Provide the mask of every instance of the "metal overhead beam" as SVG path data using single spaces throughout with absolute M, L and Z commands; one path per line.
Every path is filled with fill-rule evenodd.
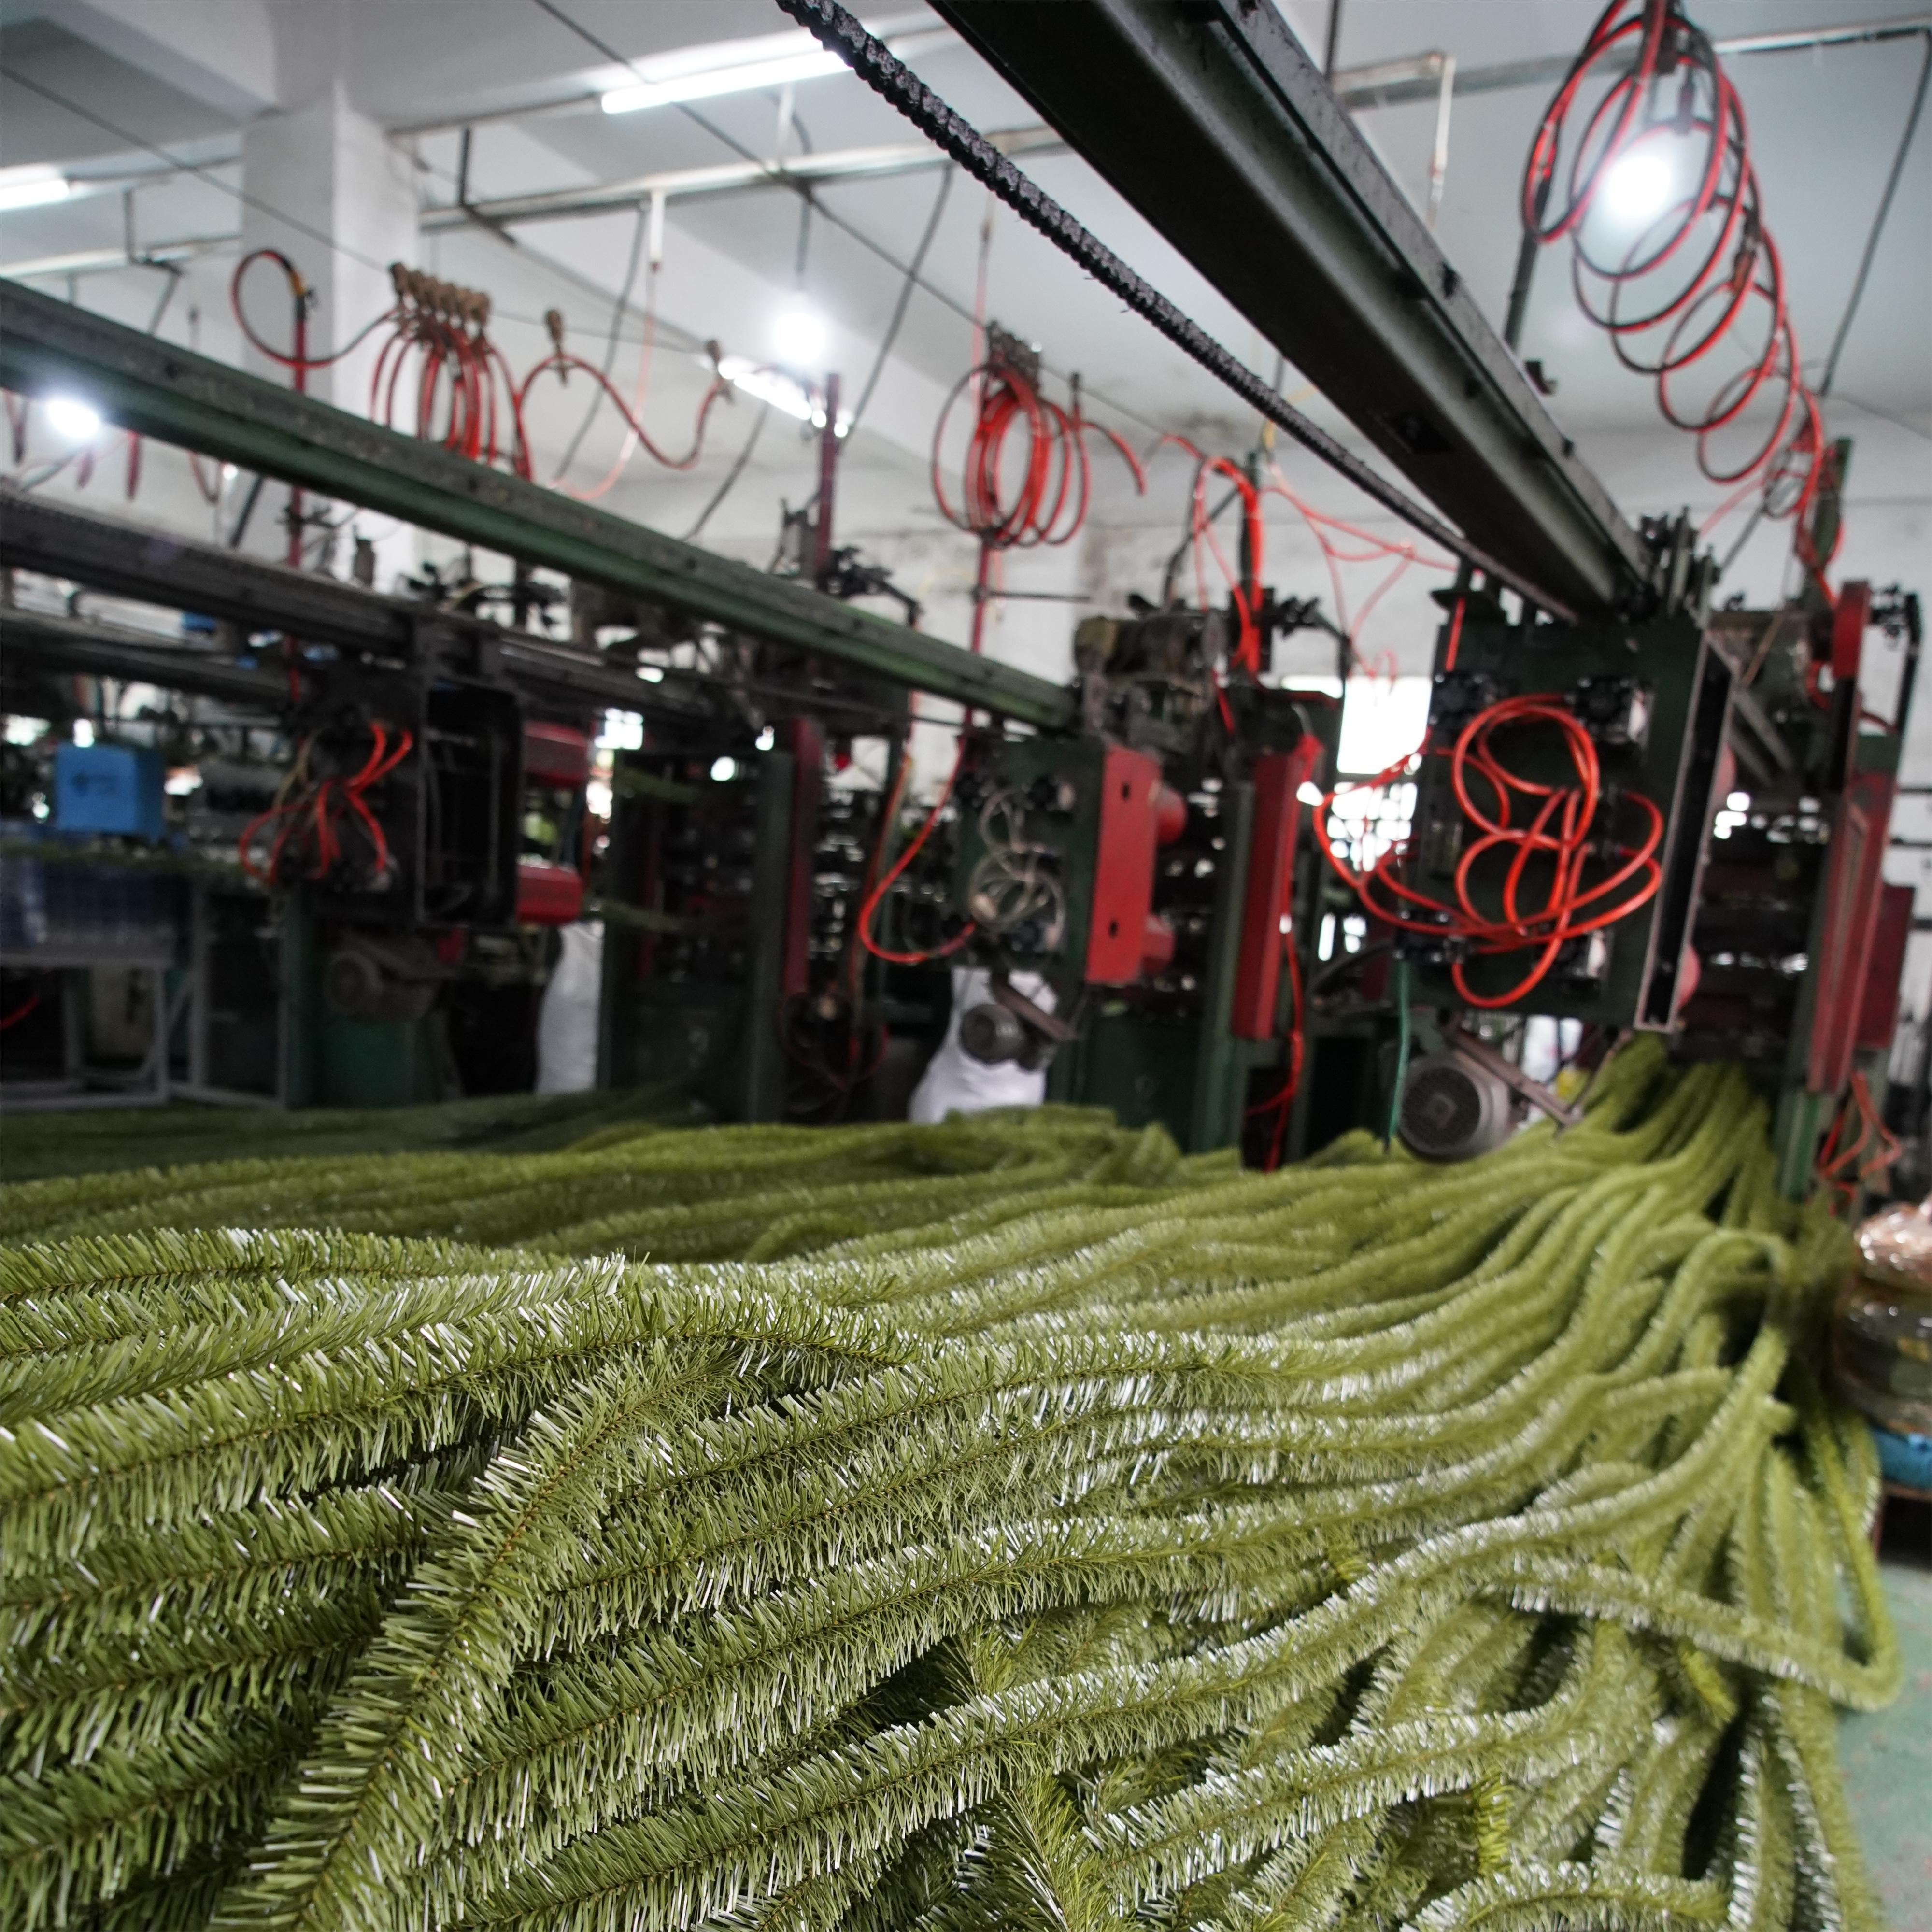
M 11 282 L 0 283 L 0 384 L 22 394 L 76 393 L 116 424 L 530 562 L 668 604 L 768 640 L 862 670 L 892 682 L 1046 728 L 1066 728 L 1076 720 L 1076 699 L 1070 689 L 838 602 L 802 584 L 764 573 L 188 352 Z
M 641 680 L 634 670 L 574 645 L 414 599 L 396 596 L 46 500 L 0 484 L 0 563 L 116 596 L 227 621 L 245 632 L 271 631 L 356 653 L 408 663 L 430 641 L 455 633 L 484 648 L 510 682 L 532 697 L 704 721 L 719 715 L 716 681 L 680 667 L 662 667 L 657 681 Z M 136 670 L 75 661 L 64 668 L 97 675 L 137 676 L 158 684 L 232 695 L 229 686 L 175 682 L 173 674 L 197 676 L 212 661 L 223 677 L 252 674 L 141 633 L 92 625 L 100 637 L 136 640 L 152 654 Z M 10 648 L 28 614 L 10 609 L 5 618 L 4 638 Z M 80 638 L 83 631 L 70 624 L 45 638 Z M 826 694 L 818 700 L 837 709 L 847 700 Z M 269 698 L 279 705 L 286 693 L 278 682 Z
M 5 611 L 4 665 L 10 679 L 24 664 L 58 675 L 78 674 L 138 682 L 218 699 L 272 718 L 284 707 L 287 696 L 279 664 L 255 670 L 220 658 L 158 642 L 151 634 L 134 629 L 14 608 Z
M 412 648 L 414 619 L 430 608 L 347 583 L 58 503 L 7 486 L 0 489 L 0 560 L 8 567 L 76 581 L 96 590 L 232 622 L 245 630 L 286 630 L 308 641 L 401 658 Z M 9 610 L 5 618 L 9 632 L 18 613 Z
M 1645 548 L 1558 426 L 1330 88 L 1272 8 L 1228 0 L 1061 0 L 1051 7 L 1014 7 L 1001 0 L 934 0 L 938 11 L 1475 544 L 1566 604 L 1582 609 L 1615 609 L 1639 592 L 1648 568 Z

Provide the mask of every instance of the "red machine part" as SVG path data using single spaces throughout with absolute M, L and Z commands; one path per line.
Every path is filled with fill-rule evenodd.
M 1841 585 L 1832 615 L 1830 664 L 1834 685 L 1856 682 L 1859 674 L 1863 636 L 1870 622 L 1870 587 L 1868 581 L 1849 581 Z
M 1158 788 L 1155 800 L 1157 843 L 1164 845 L 1174 842 L 1185 830 L 1187 816 L 1187 802 L 1184 794 L 1163 784 Z
M 1914 916 L 1916 890 L 1912 886 L 1887 884 L 1880 886 L 1877 910 L 1859 1012 L 1855 1046 L 1859 1049 L 1886 1050 L 1892 1046 L 1897 1026 L 1905 956 Z
M 1829 847 L 1815 1002 L 1811 1018 L 1807 1085 L 1814 1094 L 1835 1094 L 1841 1091 L 1851 1072 L 1881 904 L 1881 872 L 1896 781 L 1890 773 L 1864 772 L 1850 777 L 1841 796 Z
M 1146 754 L 1116 746 L 1108 748 L 1102 769 L 1090 919 L 1084 975 L 1088 982 L 1102 985 L 1129 985 L 1140 976 L 1153 896 L 1155 854 L 1162 822 L 1161 770 L 1156 760 Z
M 541 859 L 526 857 L 518 860 L 515 918 L 520 926 L 555 926 L 571 924 L 582 916 L 584 889 L 583 878 L 573 868 Z
M 524 766 L 526 781 L 563 789 L 573 789 L 586 782 L 592 758 L 591 742 L 586 734 L 566 726 L 538 720 L 528 720 L 524 726 Z
M 1702 965 L 1701 957 L 1687 941 L 1682 950 L 1673 990 L 1672 1010 L 1673 1022 L 1694 996 L 1702 977 Z
M 1146 920 L 1141 962 L 1142 973 L 1150 974 L 1162 970 L 1172 962 L 1176 949 L 1176 936 L 1171 926 L 1159 914 L 1150 913 Z
M 1265 754 L 1254 765 L 1255 822 L 1250 848 L 1232 1022 L 1234 1036 L 1257 1042 L 1275 1038 L 1280 974 L 1284 953 L 1283 923 L 1290 914 L 1294 858 L 1301 812 L 1299 790 L 1311 777 L 1322 748 L 1311 734 L 1288 752 Z
M 823 781 L 825 746 L 824 729 L 816 720 L 801 716 L 782 720 L 775 729 L 776 745 L 794 760 L 790 819 L 790 837 L 786 891 L 781 979 L 782 992 L 786 998 L 802 998 L 808 991 L 814 862 Z

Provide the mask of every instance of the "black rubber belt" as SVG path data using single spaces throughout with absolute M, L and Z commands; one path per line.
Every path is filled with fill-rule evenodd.
M 1291 406 L 1269 386 L 1137 274 L 926 86 L 836 0 L 776 0 L 780 8 L 805 26 L 924 134 L 1026 220 L 1244 401 L 1424 536 L 1555 618 L 1574 623 L 1574 611 L 1487 554 L 1365 464 L 1316 424 Z

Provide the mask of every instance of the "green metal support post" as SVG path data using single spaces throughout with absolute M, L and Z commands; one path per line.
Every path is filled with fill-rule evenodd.
M 1222 832 L 1225 856 L 1216 884 L 1213 948 L 1210 956 L 1198 1040 L 1189 1151 L 1203 1152 L 1239 1143 L 1248 1072 L 1280 1051 L 1270 1043 L 1242 1042 L 1234 1038 L 1232 1022 L 1254 824 L 1254 787 L 1245 782 L 1228 786 L 1222 793 Z

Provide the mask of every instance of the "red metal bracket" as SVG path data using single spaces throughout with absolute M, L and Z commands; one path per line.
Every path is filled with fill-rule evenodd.
M 1161 778 L 1159 762 L 1147 754 L 1116 746 L 1108 747 L 1102 767 L 1090 917 L 1084 976 L 1090 984 L 1126 985 L 1139 978 L 1153 898 L 1155 858 L 1161 818 Z

